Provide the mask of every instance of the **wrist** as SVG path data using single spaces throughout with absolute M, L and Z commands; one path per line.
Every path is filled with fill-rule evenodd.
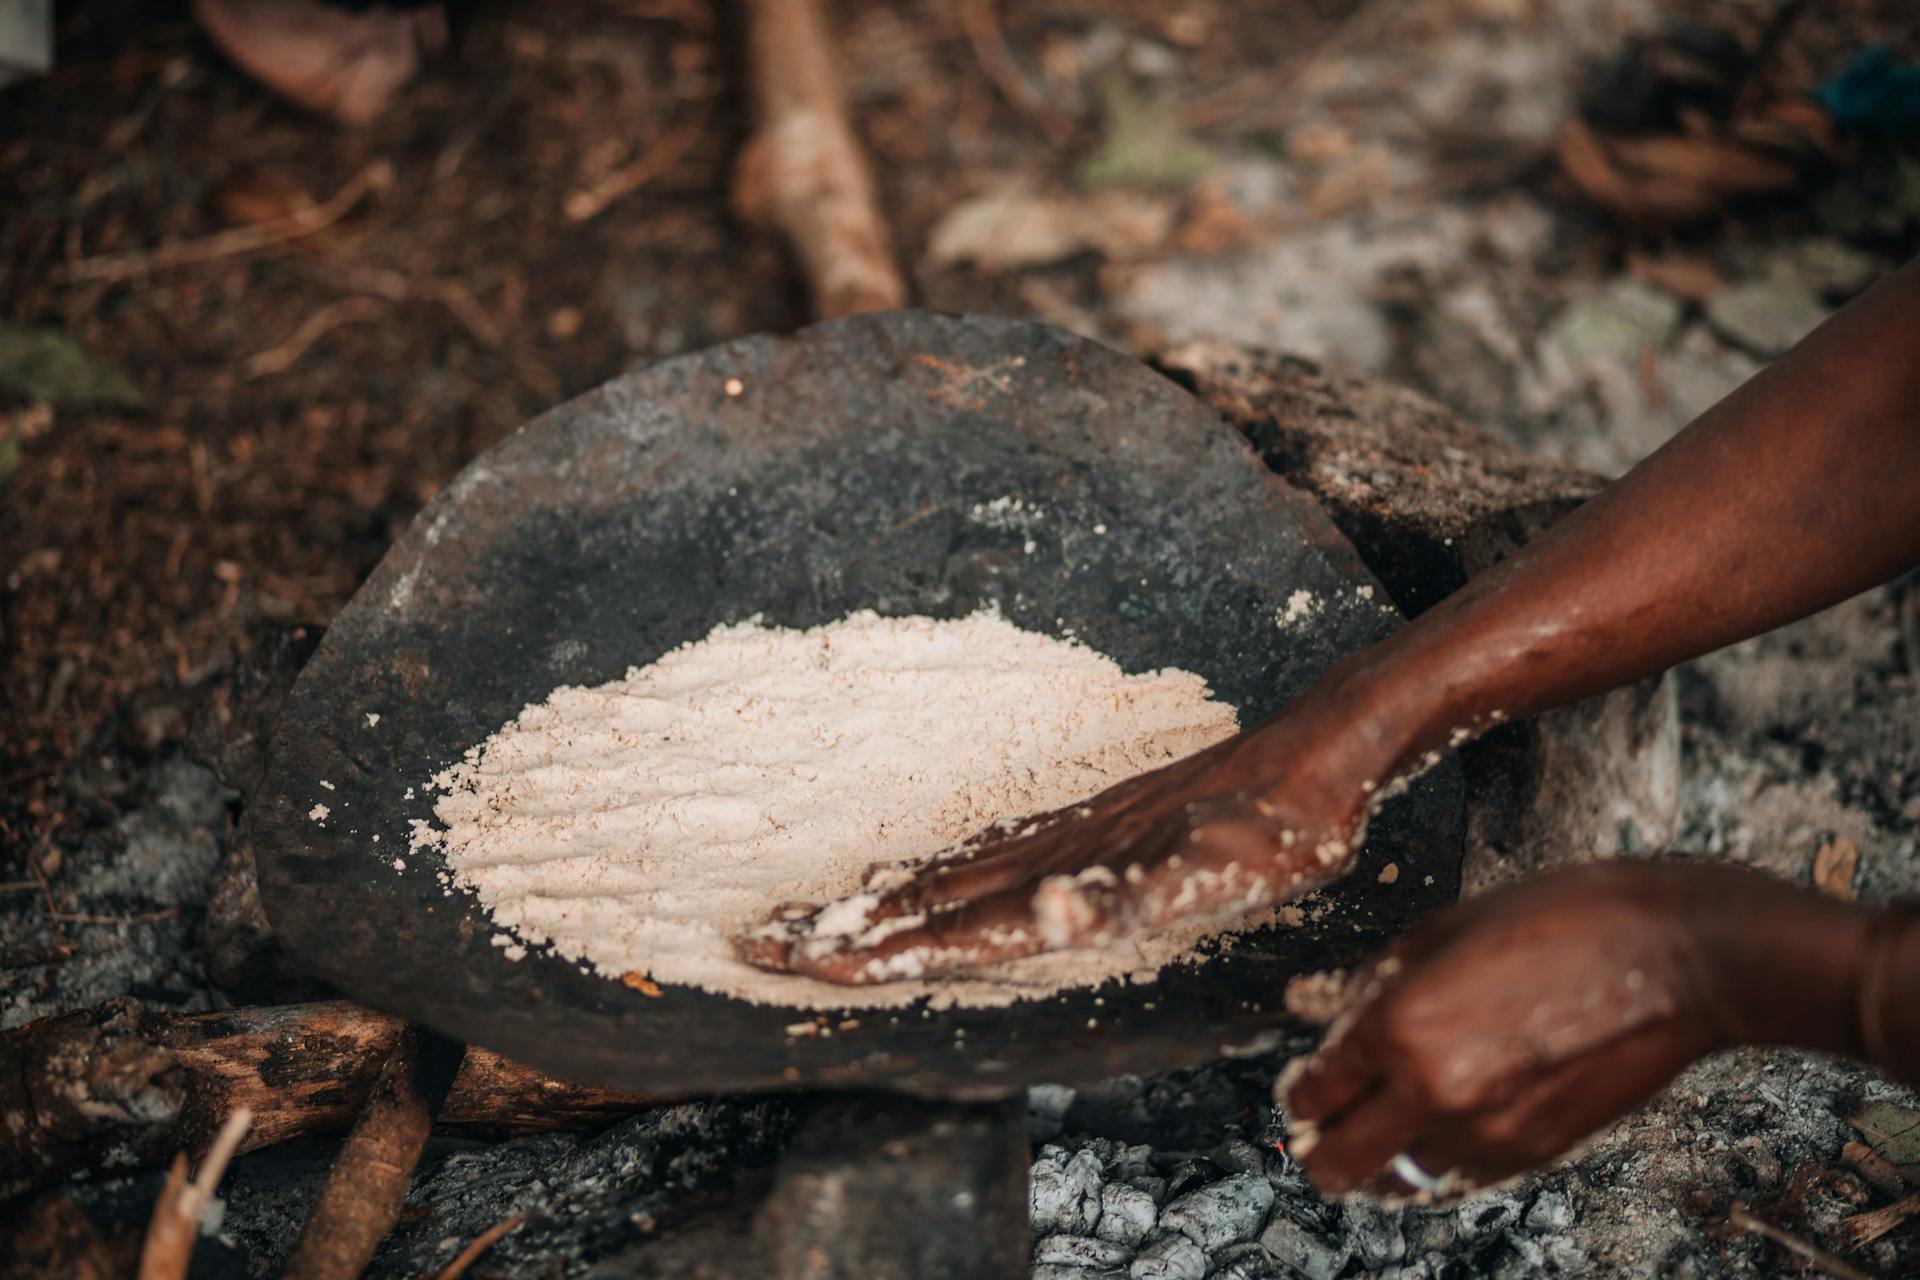
M 1857 1007 L 1874 918 L 1873 914 L 1758 875 L 1728 869 L 1717 886 L 1703 880 L 1694 906 L 1701 945 L 1707 949 L 1719 1006 L 1712 1018 L 1727 1044 L 1780 1044 L 1856 1057 L 1865 1053 Z
M 1920 975 L 1920 904 L 1907 904 L 1874 913 L 1863 948 L 1861 974 L 1855 1004 L 1862 1053 L 1867 1060 L 1894 1077 L 1911 1084 L 1920 1083 Z

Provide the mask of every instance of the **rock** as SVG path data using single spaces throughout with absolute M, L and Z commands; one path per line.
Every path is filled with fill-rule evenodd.
M 1162 1229 L 1179 1231 L 1209 1252 L 1250 1239 L 1257 1233 L 1274 1201 L 1274 1192 L 1263 1173 L 1242 1173 L 1213 1183 L 1175 1199 L 1159 1214 Z
M 1036 1142 L 1046 1142 L 1058 1136 L 1062 1130 L 1066 1116 L 1075 1096 L 1075 1090 L 1068 1086 L 1052 1084 L 1030 1086 L 1028 1093 L 1028 1127 L 1030 1139 Z
M 1772 358 L 1783 353 L 1831 313 L 1811 286 L 1788 268 L 1777 268 L 1763 278 L 1736 284 L 1708 301 L 1705 312 L 1710 323 L 1721 335 L 1759 357 Z
M 1155 1200 L 1148 1192 L 1122 1183 L 1109 1183 L 1101 1190 L 1101 1212 L 1095 1233 L 1100 1239 L 1136 1247 L 1151 1234 L 1157 1222 L 1158 1210 Z
M 1407 1248 L 1400 1211 L 1355 1198 L 1344 1206 L 1344 1223 L 1357 1255 L 1366 1269 L 1375 1270 L 1400 1261 L 1406 1256 Z
M 1353 1252 L 1351 1244 L 1344 1239 L 1330 1240 L 1316 1234 L 1292 1218 L 1276 1213 L 1260 1236 L 1259 1243 L 1274 1257 L 1304 1280 L 1333 1280 L 1346 1265 Z
M 1889 267 L 1886 262 L 1835 237 L 1817 236 L 1798 241 L 1789 251 L 1794 273 L 1813 290 L 1823 295 L 1849 296 L 1863 290 Z
M 1257 1241 L 1230 1246 L 1213 1256 L 1214 1269 L 1210 1272 L 1209 1280 L 1266 1280 L 1283 1275 L 1282 1265 Z
M 1470 1241 L 1505 1231 L 1519 1222 L 1522 1212 L 1521 1202 L 1507 1192 L 1495 1191 L 1471 1197 L 1462 1203 L 1454 1212 L 1459 1238 Z
M 1631 276 L 1620 276 L 1598 292 L 1570 302 L 1549 325 L 1542 344 L 1562 357 L 1575 370 L 1597 360 L 1637 365 L 1646 349 L 1660 350 L 1674 333 L 1684 308 L 1674 297 Z
M 1566 1192 L 1552 1189 L 1540 1191 L 1525 1214 L 1525 1224 L 1529 1229 L 1539 1232 L 1562 1232 L 1574 1222 L 1576 1215 L 1572 1199 Z
M 1140 1252 L 1131 1265 L 1128 1273 L 1132 1280 L 1204 1280 L 1208 1271 L 1208 1261 L 1206 1253 L 1183 1235 L 1169 1234 L 1157 1239 Z
M 1131 1248 L 1104 1240 L 1077 1236 L 1051 1235 L 1040 1239 L 1033 1248 L 1032 1260 L 1036 1265 L 1045 1264 L 1097 1270 L 1125 1265 L 1133 1255 Z
M 1081 1151 L 1062 1163 L 1050 1160 L 1035 1164 L 1030 1175 L 1029 1197 L 1032 1228 L 1036 1234 L 1058 1233 L 1083 1236 L 1093 1234 L 1101 1213 L 1101 1169 L 1099 1160 L 1091 1152 Z
M 1035 1264 L 1028 1274 L 1028 1280 L 1104 1280 L 1113 1274 L 1112 1270 L 1076 1267 L 1054 1264 Z
M 1030 1174 L 1024 1112 L 1017 1099 L 966 1106 L 901 1097 L 816 1098 L 774 1168 L 771 1189 L 752 1212 L 751 1237 L 764 1259 L 762 1275 L 799 1275 L 816 1271 L 819 1257 L 832 1256 L 840 1274 L 866 1276 L 945 1274 L 953 1279 L 986 1280 L 1026 1267 L 1028 1230 L 1035 1213 L 1023 1184 Z M 1068 1195 L 1054 1213 L 1076 1234 L 1087 1234 L 1098 1211 L 1098 1165 L 1089 1156 L 1077 1155 L 1058 1168 L 1062 1183 L 1072 1190 L 1091 1180 L 1091 1194 Z M 688 1274 L 663 1268 L 655 1274 Z

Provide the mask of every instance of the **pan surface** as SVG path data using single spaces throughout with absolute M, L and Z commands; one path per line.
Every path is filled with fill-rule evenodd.
M 1385 596 L 1316 504 L 1272 475 L 1211 410 L 1150 369 L 1112 350 L 1035 323 L 903 312 L 834 322 L 785 338 L 754 337 L 653 365 L 544 415 L 475 461 L 422 512 L 327 632 L 277 727 L 269 775 L 249 813 L 265 901 L 278 933 L 303 964 L 353 997 L 567 1078 L 673 1096 L 787 1087 L 886 1087 L 947 1096 L 988 1096 L 1035 1081 L 1083 1079 L 1204 1061 L 1282 1022 L 1281 993 L 1290 975 L 1352 961 L 1457 893 L 1464 810 L 1457 769 L 1437 768 L 1377 816 L 1356 873 L 1324 895 L 1308 924 L 1247 935 L 1228 952 L 1164 969 L 1156 983 L 1107 987 L 995 1009 L 880 1011 L 829 1037 L 786 1034 L 809 1010 L 762 1006 L 675 985 L 652 997 L 538 951 L 510 962 L 477 900 L 437 883 L 438 854 L 417 853 L 396 873 L 412 819 L 431 815 L 423 782 L 559 684 L 601 684 L 721 625 L 760 615 L 771 625 L 811 627 L 862 609 L 957 618 L 989 604 L 1026 629 L 1076 636 L 1134 672 L 1175 665 L 1200 673 L 1249 725 L 1278 709 L 1335 659 L 1391 631 Z M 1011 496 L 1047 515 L 1021 529 L 975 517 L 974 508 Z M 1323 602 L 1306 620 L 1278 624 L 1298 589 Z

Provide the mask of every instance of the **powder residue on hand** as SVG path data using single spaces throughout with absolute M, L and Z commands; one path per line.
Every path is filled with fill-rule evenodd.
M 523 712 L 440 777 L 433 823 L 415 822 L 415 847 L 438 846 L 456 883 L 475 892 L 499 926 L 611 977 L 634 972 L 765 1003 L 841 1008 L 898 1005 L 931 993 L 942 1004 L 998 1005 L 1125 975 L 1143 979 L 1222 925 L 1196 925 L 1105 949 L 1035 957 L 952 978 L 852 988 L 756 970 L 735 958 L 731 937 L 788 901 L 822 902 L 858 893 L 874 863 L 909 863 L 954 845 L 997 821 L 1062 807 L 1218 741 L 1238 729 L 1234 708 L 1213 699 L 1201 677 L 1175 669 L 1132 675 L 1088 647 L 1023 630 L 991 613 L 944 621 L 861 612 L 809 631 L 730 624 L 604 686 L 562 688 Z

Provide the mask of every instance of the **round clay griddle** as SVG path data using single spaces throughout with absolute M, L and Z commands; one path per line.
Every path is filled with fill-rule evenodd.
M 1251 935 L 1225 954 L 1166 969 L 1154 984 L 1121 984 L 998 1009 L 872 1011 L 830 1037 L 786 1033 L 815 1010 L 766 1007 L 679 986 L 651 996 L 539 951 L 510 962 L 478 902 L 439 884 L 437 856 L 414 854 L 397 874 L 412 820 L 432 815 L 426 780 L 557 685 L 605 683 L 722 624 L 759 615 L 772 624 L 808 628 L 862 609 L 955 618 L 992 603 L 1023 628 L 1078 637 L 1134 672 L 1174 665 L 1198 672 L 1251 723 L 1274 712 L 1340 655 L 1382 638 L 1394 625 L 1383 594 L 1315 503 L 1265 470 L 1235 432 L 1171 381 L 1109 349 L 1035 323 L 897 312 L 826 324 L 787 338 L 755 337 L 656 364 L 548 413 L 475 461 L 423 511 L 334 623 L 296 687 L 276 733 L 269 776 L 250 812 L 264 898 L 276 929 L 302 963 L 352 997 L 561 1076 L 668 1096 L 789 1087 L 884 1087 L 959 1097 L 1197 1062 L 1253 1041 L 1277 1023 L 1288 976 L 1353 960 L 1456 891 L 1464 819 L 1458 772 L 1437 769 L 1379 815 L 1357 872 L 1314 906 L 1312 923 Z M 1046 513 L 1022 527 L 980 518 L 974 508 L 1012 495 Z M 1276 623 L 1298 589 L 1321 603 L 1304 622 Z M 1386 862 L 1402 869 L 1393 886 L 1378 883 Z

